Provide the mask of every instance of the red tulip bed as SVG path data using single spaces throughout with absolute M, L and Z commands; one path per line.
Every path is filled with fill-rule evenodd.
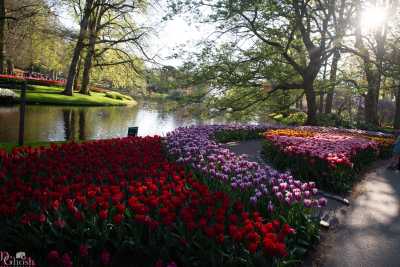
M 48 148 L 28 148 L 18 149 L 9 154 L 0 150 L 0 250 L 13 254 L 18 251 L 24 251 L 40 266 L 208 266 L 271 266 L 283 261 L 288 254 L 289 239 L 295 234 L 295 229 L 284 223 L 284 219 L 270 216 L 266 219 L 258 211 L 246 209 L 245 205 L 222 192 L 215 191 L 201 182 L 182 165 L 168 161 L 164 154 L 161 137 L 128 138 L 94 141 L 80 144 L 70 143 Z
M 394 141 L 393 136 L 385 136 L 373 135 L 362 132 L 358 132 L 326 128 L 310 127 L 302 127 L 304 128 L 270 130 L 264 133 L 265 141 L 263 149 L 263 153 L 268 161 L 272 163 L 277 169 L 290 169 L 294 176 L 303 179 L 314 179 L 319 187 L 331 191 L 344 193 L 351 189 L 352 184 L 356 179 L 359 172 L 366 166 L 379 158 L 387 157 Z
M 29 84 L 35 85 L 50 86 L 64 86 L 65 84 L 65 80 L 52 80 L 34 77 L 21 77 L 14 75 L 0 74 L 0 83 L 18 83 L 24 81 L 25 81 Z

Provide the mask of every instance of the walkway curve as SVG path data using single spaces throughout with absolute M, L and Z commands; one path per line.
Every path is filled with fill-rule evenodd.
M 386 170 L 387 162 L 382 162 L 378 168 L 367 173 L 361 182 L 356 187 L 353 194 L 350 207 L 343 209 L 344 215 L 335 229 L 328 231 L 313 257 L 313 261 L 308 262 L 305 266 L 341 267 L 351 267 L 355 266 L 370 267 L 400 267 L 400 172 Z
M 322 231 L 320 244 L 302 266 L 323 267 L 400 267 L 400 172 L 387 170 L 387 161 L 380 161 L 375 164 L 373 169 L 365 174 L 361 182 L 356 185 L 350 198 L 350 206 L 341 205 L 331 200 L 327 211 L 334 222 L 328 231 Z M 241 154 L 247 154 L 249 160 L 260 161 L 261 142 L 257 140 L 226 144 L 234 153 Z

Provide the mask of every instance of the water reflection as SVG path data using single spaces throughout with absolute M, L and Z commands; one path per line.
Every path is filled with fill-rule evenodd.
M 66 108 L 62 110 L 64 127 L 64 140 L 86 140 L 85 129 L 86 125 L 85 121 L 86 121 L 85 117 L 87 112 L 83 109 L 75 110 L 77 109 L 68 109 Z
M 172 112 L 166 111 L 165 104 L 159 103 L 140 105 L 136 107 L 70 107 L 48 106 L 27 106 L 25 130 L 25 141 L 46 141 L 79 140 L 100 139 L 126 136 L 128 127 L 133 126 L 139 126 L 138 134 L 141 136 L 150 135 L 164 135 L 168 132 L 180 126 L 208 123 L 223 123 L 226 121 L 222 118 L 210 120 L 204 120 L 187 115 L 184 110 L 180 110 Z M 17 105 L 13 107 L 0 107 L 0 142 L 15 142 L 18 137 L 18 127 L 19 109 Z

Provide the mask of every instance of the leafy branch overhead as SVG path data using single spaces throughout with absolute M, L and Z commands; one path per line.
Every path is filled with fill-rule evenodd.
M 191 20 L 212 25 L 215 30 L 203 44 L 203 52 L 192 53 L 191 61 L 197 62 L 196 67 L 192 69 L 201 83 L 207 80 L 223 95 L 239 88 L 244 93 L 237 96 L 247 97 L 254 95 L 254 101 L 250 101 L 250 105 L 243 105 L 244 108 L 251 108 L 255 104 L 266 101 L 269 97 L 260 97 L 260 92 L 268 86 L 268 94 L 274 94 L 278 91 L 304 90 L 307 106 L 308 123 L 315 124 L 317 112 L 331 113 L 334 99 L 335 87 L 346 82 L 339 75 L 345 60 L 349 60 L 350 57 L 361 61 L 358 71 L 366 71 L 367 81 L 370 88 L 365 96 L 367 103 L 365 113 L 365 120 L 373 125 L 378 123 L 376 114 L 377 100 L 380 89 L 377 85 L 378 77 L 384 73 L 385 49 L 384 43 L 388 41 L 389 33 L 396 28 L 395 23 L 386 23 L 372 31 L 361 31 L 361 22 L 369 5 L 375 5 L 370 1 L 325 0 L 311 1 L 304 0 L 268 1 L 255 0 L 247 1 L 211 0 L 193 0 L 189 1 L 169 0 L 170 17 L 189 13 L 193 15 Z M 395 0 L 384 7 L 389 10 L 386 21 L 393 19 L 398 12 Z M 320 89 L 321 80 L 326 80 L 324 87 Z M 234 110 L 239 108 L 231 106 Z M 325 105 L 323 102 L 326 95 Z

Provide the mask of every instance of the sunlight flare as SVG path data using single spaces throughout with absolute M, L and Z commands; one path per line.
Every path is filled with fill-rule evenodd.
M 385 22 L 387 18 L 387 12 L 386 8 L 373 6 L 370 6 L 363 11 L 361 18 L 361 26 L 364 31 L 370 31 L 375 30 L 384 25 Z

